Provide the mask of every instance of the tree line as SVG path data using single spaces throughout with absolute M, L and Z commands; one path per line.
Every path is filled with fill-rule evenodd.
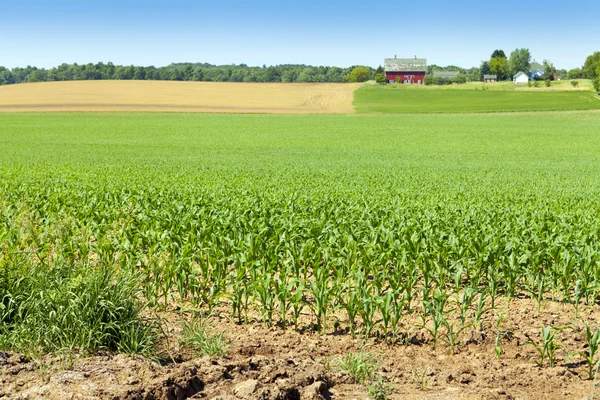
M 161 80 L 184 81 L 227 82 L 330 82 L 334 83 L 351 82 L 355 77 L 351 74 L 355 67 L 346 68 L 322 66 L 298 65 L 284 65 L 255 67 L 244 64 L 234 65 L 214 65 L 206 63 L 176 63 L 162 67 L 126 66 L 100 62 L 95 64 L 65 64 L 49 69 L 28 66 L 24 68 L 18 68 L 9 69 L 0 66 L 0 85 L 30 82 L 65 81 L 78 80 Z M 373 78 L 375 70 L 368 67 L 361 67 L 367 70 L 368 74 L 367 80 Z
M 162 67 L 126 66 L 100 62 L 95 64 L 65 64 L 49 69 L 31 67 L 8 69 L 0 66 L 0 85 L 30 82 L 85 80 L 157 80 L 223 82 L 328 82 L 332 83 L 351 82 L 363 82 L 373 79 L 381 83 L 387 83 L 383 67 L 373 68 L 365 66 L 354 66 L 346 68 L 325 66 L 315 66 L 299 64 L 287 64 L 272 66 L 249 66 L 245 64 L 217 65 L 206 63 L 175 63 Z M 479 68 L 475 67 L 467 69 L 452 65 L 443 67 L 434 64 L 427 67 L 427 83 L 432 84 L 460 83 L 483 80 L 484 75 L 491 74 L 497 75 L 498 80 L 509 80 L 520 71 L 529 73 L 532 62 L 531 54 L 527 48 L 515 49 L 508 58 L 505 52 L 499 49 L 495 50 L 488 61 L 482 62 Z M 543 73 L 538 79 L 551 80 L 556 79 L 592 79 L 597 90 L 600 91 L 600 52 L 596 52 L 585 59 L 583 67 L 570 70 L 556 69 L 550 61 L 544 60 L 542 65 Z M 440 78 L 433 78 L 433 72 L 439 70 L 451 70 L 458 71 L 459 75 L 451 80 Z

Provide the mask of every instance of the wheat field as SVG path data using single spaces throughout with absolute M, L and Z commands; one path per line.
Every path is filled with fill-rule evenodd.
M 286 83 L 246 83 L 147 81 L 69 81 L 67 82 L 50 82 L 0 86 L 0 112 L 80 111 L 146 111 L 171 112 L 259 113 L 312 114 L 353 113 L 353 92 L 360 84 Z

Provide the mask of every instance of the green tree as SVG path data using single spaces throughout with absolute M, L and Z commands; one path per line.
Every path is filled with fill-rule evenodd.
M 530 69 L 531 59 L 531 54 L 529 50 L 530 49 L 523 48 L 519 49 L 516 49 L 511 53 L 509 61 L 509 72 L 512 77 L 521 71 L 527 73 L 528 73 Z
M 548 60 L 543 60 L 544 75 L 541 79 L 548 80 L 554 80 L 555 75 L 557 71 L 553 63 L 552 63 Z
M 567 74 L 567 78 L 570 79 L 579 79 L 583 78 L 583 72 L 581 68 L 574 68 L 570 70 L 569 70 Z
M 348 76 L 348 81 L 351 82 L 364 82 L 368 81 L 371 77 L 371 75 L 370 68 L 362 66 L 358 66 L 353 69 Z
M 589 79 L 595 79 L 598 75 L 598 70 L 600 66 L 600 52 L 596 52 L 588 57 L 587 58 L 582 69 L 583 73 L 583 77 Z
M 491 74 L 491 70 L 490 67 L 489 62 L 485 61 L 483 62 L 482 63 L 480 69 L 480 79 L 482 82 L 484 75 L 486 75 Z
M 508 63 L 508 59 L 501 57 L 492 58 L 489 62 L 489 68 L 492 74 L 496 74 L 499 80 L 505 80 L 509 74 Z

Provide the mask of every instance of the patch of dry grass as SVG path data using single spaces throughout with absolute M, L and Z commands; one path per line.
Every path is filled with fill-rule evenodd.
M 317 114 L 342 113 L 353 113 L 353 92 L 361 84 L 285 83 L 250 83 L 146 81 L 69 81 L 67 82 L 48 82 L 0 86 L 0 112 L 77 111 L 145 111 L 180 112 L 258 113 Z

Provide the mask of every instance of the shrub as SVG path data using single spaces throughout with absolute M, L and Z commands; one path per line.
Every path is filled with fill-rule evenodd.
M 600 93 L 600 76 L 593 81 L 593 85 L 596 92 Z
M 546 81 L 545 79 L 545 86 L 547 87 L 551 87 L 551 82 L 548 78 Z
M 573 87 L 578 87 L 579 83 L 578 81 L 574 80 L 573 80 L 570 82 Z
M 539 87 L 540 84 L 539 81 L 535 80 L 533 82 L 533 86 L 535 87 Z
M 527 85 L 528 87 L 532 87 L 533 85 L 532 81 L 528 81 Z
M 374 78 L 377 83 L 382 84 L 387 84 L 387 80 L 386 75 L 382 73 L 377 73 Z
M 368 81 L 371 77 L 371 73 L 369 67 L 359 66 L 353 69 L 348 76 L 348 81 L 351 82 L 364 82 Z

